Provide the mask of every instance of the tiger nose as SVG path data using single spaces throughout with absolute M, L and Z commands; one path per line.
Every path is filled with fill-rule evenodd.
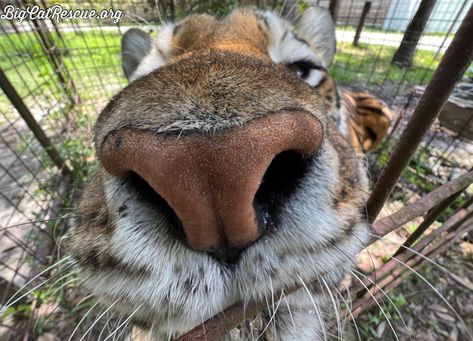
M 181 221 L 188 246 L 196 250 L 217 254 L 234 255 L 258 239 L 263 231 L 262 224 L 255 211 L 254 202 L 255 195 L 262 181 L 264 173 L 275 156 L 285 151 L 294 151 L 303 155 L 310 155 L 317 151 L 322 143 L 323 131 L 320 121 L 307 112 L 279 112 L 250 122 L 242 126 L 211 134 L 189 132 L 183 136 L 161 135 L 152 132 L 129 128 L 123 128 L 109 134 L 100 147 L 99 157 L 106 171 L 118 177 L 125 177 L 135 173 L 145 180 L 170 206 Z

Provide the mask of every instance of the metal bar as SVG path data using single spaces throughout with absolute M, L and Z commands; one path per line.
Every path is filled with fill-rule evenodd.
M 399 267 L 400 263 L 398 261 L 396 270 L 391 272 L 380 282 L 375 282 L 376 286 L 370 289 L 372 294 L 373 295 L 378 298 L 383 296 L 391 290 L 402 284 L 405 278 L 413 274 L 408 267 L 402 268 Z M 425 257 L 430 257 L 440 253 L 450 246 L 462 235 L 473 229 L 473 220 L 471 219 L 459 226 L 458 231 L 454 231 L 435 243 L 432 248 L 430 248 L 424 253 L 420 253 Z M 374 301 L 371 295 L 368 294 L 358 300 L 352 307 L 352 313 L 355 317 L 373 305 Z M 405 264 L 414 269 L 420 266 L 425 258 L 415 255 Z M 342 312 L 342 316 L 349 313 L 347 312 Z M 362 291 L 366 292 L 365 287 Z M 379 289 L 383 289 L 384 293 Z
M 463 190 L 473 182 L 473 171 L 470 171 L 427 194 L 413 203 L 408 205 L 387 217 L 379 220 L 372 225 L 372 229 L 375 234 L 379 236 L 383 236 L 402 226 L 408 222 L 424 214 L 446 199 L 459 191 Z
M 359 39 L 365 23 L 366 17 L 367 16 L 369 11 L 370 11 L 371 6 L 371 2 L 370 1 L 366 1 L 368 2 L 365 2 L 362 12 L 356 31 L 356 33 L 354 38 L 353 45 L 357 47 L 359 46 Z
M 440 203 L 435 207 L 427 213 L 422 222 L 417 228 L 408 238 L 400 248 L 395 252 L 394 257 L 398 256 L 401 253 L 405 252 L 407 248 L 411 247 L 423 234 L 442 213 L 461 195 L 462 191 L 459 191 L 446 199 Z M 471 204 L 473 197 L 467 201 Z
M 405 264 L 413 268 L 419 266 L 425 258 L 437 254 L 441 252 L 454 243 L 459 237 L 473 228 L 473 218 L 470 214 L 455 225 L 450 227 L 452 231 L 443 230 L 447 233 L 433 243 L 430 242 L 424 243 L 424 247 L 415 249 L 420 254 L 413 254 L 411 258 L 402 257 L 390 260 L 390 262 L 394 262 L 395 265 L 383 274 L 382 280 L 380 282 L 380 277 L 371 278 L 369 281 L 363 280 L 366 286 L 372 286 L 373 283 L 376 283 L 375 288 L 368 289 L 375 294 L 378 288 L 391 287 L 393 280 L 407 274 L 407 275 L 411 274 L 409 267 L 400 267 L 400 264 Z M 359 296 L 367 292 L 365 287 L 358 286 L 360 292 L 352 294 Z M 354 310 L 361 304 L 358 302 L 353 307 Z M 371 295 L 365 296 L 370 300 Z M 349 288 L 351 293 L 353 288 Z
M 470 40 L 473 35 L 473 5 L 472 5 L 459 28 L 426 89 L 406 128 L 400 138 L 371 194 L 367 204 L 368 220 L 373 223 L 398 180 L 402 172 L 414 154 L 423 137 L 438 115 L 453 89 L 457 81 L 462 77 L 470 63 L 473 56 L 473 45 Z
M 24 120 L 34 135 L 53 162 L 63 174 L 69 174 L 71 171 L 62 158 L 42 129 L 39 125 L 34 117 L 24 103 L 19 95 L 16 91 L 11 83 L 6 76 L 2 69 L 0 69 L 0 87 Z
M 443 233 L 449 230 L 455 230 L 468 219 L 473 216 L 473 207 L 469 205 L 465 205 L 446 220 L 443 225 L 435 230 L 430 234 L 422 239 L 413 249 L 414 251 L 419 252 L 430 244 Z M 365 285 L 369 286 L 373 281 L 376 282 L 394 270 L 399 263 L 392 258 L 377 270 L 368 275 L 366 279 L 362 281 Z M 398 261 L 405 262 L 416 255 L 413 251 L 408 253 L 403 253 L 396 257 Z M 365 288 L 362 284 L 358 284 L 351 287 L 350 290 L 351 295 L 354 296 Z
M 62 88 L 70 100 L 73 105 L 80 100 L 74 83 L 67 69 L 63 59 L 63 51 L 59 50 L 55 42 L 44 21 L 45 20 L 40 21 L 36 19 L 32 19 L 31 21 L 35 29 L 34 31 L 37 36 L 44 53 L 52 64 L 55 73 L 58 78 Z M 32 1 L 33 5 L 37 5 L 36 1 Z

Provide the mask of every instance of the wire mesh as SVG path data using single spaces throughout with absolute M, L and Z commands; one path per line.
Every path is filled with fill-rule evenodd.
M 65 176 L 53 164 L 10 102 L 4 96 L 0 97 L 0 286 L 0 304 L 4 304 L 10 296 L 42 269 L 59 259 L 56 248 L 59 237 L 66 228 L 74 195 L 95 166 L 91 138 L 93 120 L 110 98 L 127 84 L 121 68 L 120 51 L 120 38 L 130 27 L 139 27 L 154 34 L 162 23 L 180 19 L 192 13 L 207 13 L 221 17 L 240 6 L 253 6 L 283 12 L 287 6 L 301 6 L 301 1 L 181 1 L 177 0 L 159 1 L 66 1 L 59 1 L 64 8 L 110 9 L 121 10 L 127 15 L 116 23 L 112 18 L 55 22 L 51 20 L 0 20 L 0 66 L 36 120 L 73 171 L 74 187 L 69 191 L 64 191 Z M 365 0 L 311 1 L 327 8 L 335 6 L 334 16 L 337 26 L 337 53 L 330 71 L 339 85 L 350 89 L 371 92 L 387 102 L 395 113 L 390 134 L 379 147 L 368 155 L 369 171 L 373 184 L 385 165 L 389 154 L 417 105 L 419 99 L 473 0 L 438 0 L 416 45 L 412 64 L 408 67 L 396 66 L 392 60 L 422 0 L 373 0 L 362 29 L 358 46 L 352 45 Z M 473 168 L 473 111 L 470 97 L 466 102 L 470 109 L 464 122 L 457 126 L 448 125 L 448 115 L 435 123 L 424 137 L 422 145 L 407 168 L 385 207 L 385 215 Z M 29 318 L 26 327 L 17 328 L 5 319 L 0 319 L 0 336 L 3 331 L 19 337 L 37 335 L 37 315 L 25 313 Z M 444 221 L 471 197 L 471 192 L 466 191 L 457 197 L 438 220 Z M 8 1 L 16 7 L 38 5 L 44 8 L 52 6 L 57 2 L 42 0 L 38 1 Z M 123 319 L 106 315 L 108 319 L 116 321 L 114 326 L 96 325 L 97 333 L 123 325 Z M 459 93 L 448 105 L 464 106 L 465 100 Z M 473 67 L 464 76 L 465 87 L 472 83 Z M 46 258 L 38 250 L 45 245 L 53 244 Z M 70 301 L 83 303 L 80 298 L 68 293 Z M 85 311 L 91 306 L 87 303 L 80 307 Z M 68 322 L 77 322 L 77 315 Z M 99 335 L 91 333 L 91 340 Z

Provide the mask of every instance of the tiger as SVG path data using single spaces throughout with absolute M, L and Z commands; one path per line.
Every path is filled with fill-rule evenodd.
M 265 328 L 251 337 L 278 340 L 320 340 L 325 336 L 324 311 L 330 304 L 326 290 L 334 290 L 353 266 L 355 257 L 370 237 L 365 208 L 369 186 L 362 154 L 379 144 L 388 131 L 391 114 L 386 104 L 370 94 L 339 90 L 329 71 L 336 51 L 335 25 L 327 9 L 314 5 L 300 11 L 290 20 L 274 12 L 240 7 L 221 19 L 206 15 L 191 15 L 181 21 L 161 26 L 155 38 L 140 29 L 129 29 L 122 38 L 122 65 L 129 84 L 112 98 L 97 118 L 93 138 L 99 165 L 83 192 L 68 237 L 68 247 L 84 285 L 103 304 L 130 319 L 153 340 L 173 340 L 238 301 L 264 300 L 283 289 L 296 285 L 302 287 L 271 306 L 262 314 Z

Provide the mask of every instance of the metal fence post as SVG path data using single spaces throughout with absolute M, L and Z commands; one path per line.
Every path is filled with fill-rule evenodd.
M 32 20 L 35 30 L 36 35 L 45 54 L 47 56 L 53 67 L 54 72 L 58 78 L 62 88 L 70 100 L 73 105 L 80 100 L 77 90 L 71 76 L 68 71 L 64 62 L 62 51 L 57 46 L 54 40 L 43 21 Z
M 404 169 L 416 151 L 423 137 L 435 120 L 457 82 L 463 75 L 470 64 L 473 56 L 473 46 L 472 42 L 473 30 L 473 4 L 466 15 L 426 89 L 407 126 L 395 147 L 373 190 L 367 203 L 368 221 L 373 222 L 381 210 Z
M 399 248 L 395 253 L 394 256 L 395 257 L 404 252 L 414 244 L 434 222 L 461 194 L 463 190 L 456 193 L 444 200 L 432 209 L 424 216 L 424 220 L 422 222 L 417 228 Z M 467 201 L 468 205 L 472 202 Z
M 62 158 L 34 117 L 29 110 L 1 68 L 0 70 L 0 87 L 26 123 L 35 137 L 44 149 L 53 162 L 63 174 L 70 174 L 71 171 Z

